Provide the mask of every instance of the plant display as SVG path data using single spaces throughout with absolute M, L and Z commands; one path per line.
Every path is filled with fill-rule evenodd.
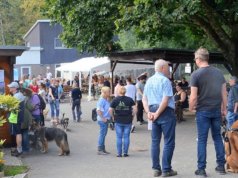
M 3 172 L 5 160 L 4 159 L 3 145 L 5 141 L 6 140 L 0 140 L 0 172 Z
M 2 110 L 11 112 L 14 111 L 12 112 L 17 112 L 19 108 L 19 102 L 20 104 L 19 100 L 18 100 L 14 97 L 10 95 L 0 95 L 0 110 Z

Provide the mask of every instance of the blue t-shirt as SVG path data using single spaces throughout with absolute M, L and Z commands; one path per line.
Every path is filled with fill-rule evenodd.
M 101 111 L 102 112 L 103 118 L 107 119 L 108 120 L 112 119 L 111 118 L 109 111 L 110 106 L 110 102 L 107 100 L 103 98 L 100 98 L 98 102 L 97 103 L 97 111 Z M 97 114 L 97 119 L 98 121 L 102 121 L 102 118 L 98 115 Z
M 233 85 L 230 90 L 228 95 L 228 99 L 227 110 L 231 112 L 234 112 L 234 107 L 236 102 L 238 102 L 238 86 L 237 83 L 234 87 Z
M 152 77 L 150 77 L 146 83 L 144 91 L 144 96 L 146 96 L 148 101 L 148 105 L 160 105 L 160 104 L 162 101 L 163 97 L 169 97 L 168 106 L 169 107 L 174 109 L 175 108 L 175 104 L 173 96 L 173 92 L 172 85 L 169 79 L 161 73 L 156 72 Z

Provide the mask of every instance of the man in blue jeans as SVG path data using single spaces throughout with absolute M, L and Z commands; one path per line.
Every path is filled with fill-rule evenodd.
M 171 163 L 175 146 L 175 135 L 176 119 L 174 111 L 175 103 L 173 97 L 173 92 L 171 83 L 169 79 L 168 80 L 169 74 L 169 66 L 167 61 L 160 59 L 155 62 L 155 72 L 156 72 L 153 76 L 149 78 L 145 86 L 144 90 L 143 101 L 144 109 L 147 114 L 148 119 L 153 122 L 152 127 L 152 146 L 151 150 L 153 167 L 154 173 L 154 177 L 158 177 L 162 174 L 162 177 L 168 177 L 177 175 L 177 172 L 172 169 Z M 164 147 L 162 159 L 162 169 L 160 163 L 160 145 L 162 133 L 164 137 Z
M 227 105 L 226 82 L 223 75 L 219 69 L 213 67 L 208 64 L 209 60 L 209 53 L 207 49 L 203 48 L 199 48 L 195 53 L 195 63 L 200 68 L 192 73 L 190 84 L 191 88 L 191 92 L 189 106 L 190 111 L 196 110 L 196 117 L 198 137 L 197 148 L 197 170 L 195 171 L 195 175 L 207 177 L 206 170 L 206 154 L 207 140 L 210 127 L 211 129 L 212 137 L 214 142 L 216 153 L 217 163 L 216 172 L 222 174 L 226 174 L 224 166 L 225 162 L 225 153 L 221 135 L 221 128 L 222 116 L 225 116 L 227 112 L 226 105 Z
M 237 119 L 238 121 L 238 90 L 237 77 L 233 76 L 232 76 L 229 81 L 230 86 L 231 86 L 228 96 L 228 102 L 227 109 L 228 111 L 226 119 L 227 119 L 227 128 L 229 129 L 233 124 Z

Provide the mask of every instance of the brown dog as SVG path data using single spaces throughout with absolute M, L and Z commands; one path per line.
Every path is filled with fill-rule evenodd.
M 227 171 L 229 172 L 238 173 L 238 121 L 236 121 L 231 127 L 232 129 L 226 132 L 226 137 L 228 138 L 226 142 L 225 143 L 226 160 L 227 162 Z
M 67 136 L 67 134 L 61 129 L 53 127 L 54 128 L 43 127 L 38 124 L 34 122 L 33 123 L 30 129 L 34 131 L 35 135 L 38 139 L 41 142 L 42 146 L 41 152 L 46 153 L 48 150 L 48 142 L 51 141 L 55 140 L 56 143 L 60 150 L 59 156 L 65 155 L 69 155 L 70 153 L 68 141 Z

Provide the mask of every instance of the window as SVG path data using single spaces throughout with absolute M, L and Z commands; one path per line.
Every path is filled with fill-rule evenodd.
M 60 78 L 61 76 L 61 71 L 59 71 L 55 70 L 55 76 L 56 78 Z M 62 66 L 60 64 L 56 64 L 55 67 L 56 68 Z
M 21 77 L 22 77 L 26 75 L 31 75 L 31 67 L 29 66 L 22 66 L 21 69 Z
M 57 49 L 63 49 L 61 48 L 66 49 L 66 47 L 59 38 L 55 38 L 54 41 L 54 48 Z

